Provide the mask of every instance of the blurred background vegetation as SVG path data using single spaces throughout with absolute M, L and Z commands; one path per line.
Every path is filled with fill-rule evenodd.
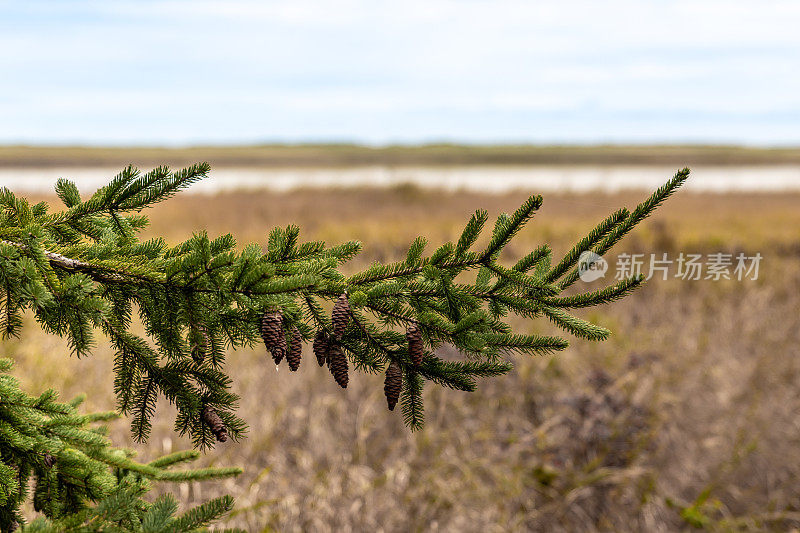
M 302 144 L 215 145 L 178 147 L 49 145 L 0 145 L 0 167 L 117 167 L 131 163 L 145 167 L 166 164 L 176 166 L 187 165 L 206 160 L 214 167 L 330 167 L 374 165 L 390 166 L 495 165 L 668 165 L 677 167 L 701 165 L 727 166 L 736 165 L 800 165 L 800 151 L 793 147 L 758 147 L 754 146 L 679 144 L 649 145 L 571 145 L 495 144 L 491 145 L 449 144 L 407 144 L 372 146 L 342 143 Z
M 209 465 L 242 465 L 244 476 L 217 484 L 185 484 L 175 489 L 184 506 L 225 492 L 237 497 L 237 507 L 226 523 L 253 531 L 288 530 L 388 531 L 625 530 L 672 530 L 689 526 L 779 528 L 800 525 L 800 311 L 800 194 L 706 194 L 681 192 L 618 246 L 621 253 L 759 253 L 764 256 L 758 281 L 694 281 L 654 279 L 625 300 L 583 314 L 614 332 L 611 339 L 599 344 L 573 339 L 570 348 L 554 357 L 516 358 L 512 374 L 480 383 L 477 393 L 426 390 L 426 428 L 414 435 L 404 428 L 399 414 L 386 411 L 381 376 L 357 375 L 344 392 L 312 359 L 309 346 L 304 348 L 304 363 L 296 374 L 285 375 L 261 349 L 233 352 L 226 363 L 242 400 L 240 413 L 252 428 L 244 443 L 224 443 L 203 459 Z M 471 192 L 446 192 L 402 185 L 379 189 L 303 189 L 286 192 L 254 191 L 200 195 L 184 194 L 153 209 L 148 233 L 176 242 L 204 228 L 213 236 L 231 231 L 242 244 L 265 241 L 270 227 L 298 223 L 305 238 L 337 243 L 349 239 L 363 240 L 365 252 L 346 269 L 402 258 L 413 237 L 424 233 L 434 246 L 457 237 L 467 217 L 479 206 L 494 215 L 515 209 L 531 191 L 494 195 Z M 90 392 L 87 409 L 102 410 L 114 404 L 111 348 L 102 341 L 91 359 L 70 359 L 66 344 L 30 323 L 19 338 L 2 341 L 2 355 L 12 357 L 24 386 L 33 394 L 52 386 L 69 398 L 80 392 Z M 546 194 L 542 211 L 505 252 L 508 263 L 542 243 L 550 243 L 557 256 L 616 207 L 636 205 L 644 191 L 612 194 Z M 172 434 L 170 410 L 165 405 L 147 445 L 132 444 L 125 420 L 112 427 L 115 442 L 135 447 L 143 460 L 191 445 Z M 551 332 L 549 323 L 518 320 L 517 327 L 526 332 Z
M 493 187 L 547 168 L 556 190 L 580 190 L 581 172 L 590 168 L 596 190 L 621 190 L 689 165 L 698 171 L 693 181 L 617 247 L 620 253 L 762 254 L 758 281 L 655 280 L 622 301 L 583 314 L 615 333 L 602 344 L 576 340 L 559 356 L 516 360 L 511 375 L 481 383 L 476 393 L 426 390 L 427 426 L 411 435 L 397 413 L 386 412 L 381 376 L 354 376 L 345 392 L 308 356 L 297 374 L 279 373 L 262 349 L 230 353 L 228 367 L 252 432 L 242 444 L 226 443 L 203 458 L 208 464 L 243 466 L 244 476 L 215 485 L 182 485 L 177 493 L 183 506 L 226 492 L 236 497 L 238 506 L 226 523 L 254 531 L 669 531 L 694 527 L 781 530 L 800 527 L 800 129 L 800 5 L 796 2 L 590 2 L 471 2 L 433 1 L 325 3 L 316 0 L 199 2 L 99 2 L 42 0 L 38 2 L 0 2 L 0 46 L 4 51 L 0 89 L 0 183 L 52 202 L 42 191 L 59 177 L 104 179 L 131 162 L 143 168 L 210 161 L 213 185 L 157 206 L 147 232 L 175 243 L 202 229 L 265 245 L 270 227 L 298 224 L 305 239 L 363 240 L 365 252 L 346 269 L 402 258 L 414 236 L 426 235 L 433 245 L 455 239 L 474 210 L 512 211 L 531 193 L 545 193 L 544 208 L 502 256 L 509 263 L 546 241 L 558 256 L 614 209 L 634 206 L 648 191 L 566 193 Z M 73 359 L 61 339 L 43 334 L 30 318 L 20 337 L 0 343 L 30 393 L 54 387 L 66 397 L 89 392 L 88 410 L 105 410 L 114 404 L 111 348 L 100 342 L 93 358 Z M 144 460 L 191 445 L 172 434 L 170 409 L 164 405 L 149 443 L 135 446 Z M 385 188 L 280 188 L 309 166 L 342 187 L 349 169 L 358 168 L 360 184 L 396 183 Z M 478 186 L 461 190 L 450 168 L 468 168 Z M 515 323 L 522 332 L 551 332 L 547 321 Z M 131 444 L 126 420 L 113 426 L 114 442 Z M 251 190 L 233 190 L 234 169 L 245 169 Z M 435 170 L 415 175 L 425 189 L 406 184 L 412 166 Z

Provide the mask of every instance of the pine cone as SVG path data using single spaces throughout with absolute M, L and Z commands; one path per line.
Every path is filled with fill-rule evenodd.
M 283 318 L 280 311 L 269 312 L 264 314 L 261 320 L 261 335 L 266 347 L 271 353 L 276 365 L 280 363 L 287 351 L 287 344 L 283 327 Z
M 300 365 L 302 353 L 302 336 L 298 328 L 294 327 L 293 326 L 291 336 L 291 342 L 286 357 L 291 371 L 296 371 Z
M 319 366 L 321 367 L 326 364 L 328 359 L 329 345 L 329 338 L 325 330 L 319 329 L 314 340 L 313 347 L 314 355 L 315 353 Z
M 334 335 L 337 339 L 341 337 L 346 328 L 350 318 L 350 308 L 348 299 L 346 293 L 343 293 L 336 302 L 332 311 L 332 319 Z
M 43 463 L 49 468 L 50 468 L 54 466 L 56 462 L 56 458 L 50 454 L 48 453 L 44 453 L 43 456 Z
M 402 386 L 402 371 L 399 364 L 396 360 L 392 360 L 386 371 L 386 374 L 384 386 L 384 391 L 387 401 L 389 410 L 393 411 L 397 403 Z
M 208 350 L 209 344 L 209 337 L 205 329 L 202 325 L 196 326 L 192 326 L 190 346 L 191 344 L 191 355 L 196 364 L 200 365 L 203 361 Z
M 406 333 L 406 337 L 408 341 L 408 347 L 409 355 L 414 365 L 418 366 L 422 363 L 423 357 L 423 346 L 421 332 L 418 323 L 412 322 L 408 327 Z
M 209 427 L 211 431 L 219 442 L 225 442 L 228 437 L 228 432 L 221 418 L 211 406 L 205 406 L 202 412 L 202 419 Z
M 347 388 L 349 378 L 348 375 L 348 362 L 340 344 L 334 342 L 330 347 L 328 357 L 328 362 L 330 370 L 336 381 L 342 388 Z

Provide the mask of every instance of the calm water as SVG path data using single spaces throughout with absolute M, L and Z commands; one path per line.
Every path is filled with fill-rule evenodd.
M 535 167 L 437 167 L 401 168 L 373 167 L 330 169 L 277 169 L 223 168 L 213 171 L 210 178 L 190 189 L 195 192 L 212 193 L 218 191 L 242 189 L 259 189 L 288 190 L 300 187 L 320 187 L 389 186 L 408 183 L 424 187 L 471 190 L 497 193 L 518 189 L 532 191 L 614 191 L 626 189 L 653 189 L 666 181 L 677 170 L 672 167 L 590 167 L 539 166 Z M 772 166 L 768 167 L 695 167 L 686 188 L 697 191 L 800 191 L 800 166 Z M 5 186 L 15 191 L 50 192 L 57 178 L 64 177 L 75 181 L 83 193 L 105 184 L 120 169 L 104 168 L 45 168 L 41 169 L 0 169 L 0 186 Z

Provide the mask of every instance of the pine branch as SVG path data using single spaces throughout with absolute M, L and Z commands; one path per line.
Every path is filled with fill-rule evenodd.
M 689 177 L 690 171 L 687 167 L 676 173 L 670 180 L 651 195 L 648 199 L 641 203 L 621 222 L 614 227 L 593 249 L 596 254 L 602 256 L 616 244 L 637 225 L 652 214 L 662 203 L 679 189 Z M 578 269 L 574 269 L 560 284 L 563 289 L 572 285 L 579 277 Z
M 610 331 L 605 328 L 595 325 L 573 316 L 557 308 L 543 307 L 542 311 L 553 323 L 572 334 L 579 337 L 589 340 L 604 340 L 610 335 Z
M 20 389 L 16 380 L 5 373 L 12 367 L 9 359 L 1 359 L 0 364 L 0 463 L 0 530 L 7 531 L 24 522 L 20 509 L 28 497 L 27 487 L 32 486 L 33 506 L 42 517 L 25 526 L 24 531 L 140 531 L 143 524 L 161 531 L 191 531 L 221 517 L 232 508 L 233 500 L 227 497 L 211 501 L 176 517 L 177 505 L 170 495 L 150 506 L 142 498 L 150 487 L 149 481 L 183 482 L 235 476 L 242 472 L 238 468 L 167 470 L 175 465 L 197 459 L 198 452 L 181 452 L 160 458 L 146 464 L 133 461 L 133 451 L 112 447 L 102 431 L 92 425 L 116 418 L 114 413 L 79 414 L 75 406 L 81 402 L 59 403 L 54 392 L 49 391 L 37 397 L 30 396 Z
M 404 386 L 400 398 L 404 422 L 412 431 L 416 431 L 422 428 L 424 423 L 424 411 L 422 397 L 423 382 L 418 373 L 414 371 L 410 371 L 405 374 Z
M 481 256 L 481 263 L 493 258 L 497 254 L 527 222 L 542 205 L 542 196 L 531 196 L 514 213 L 511 217 L 499 217 L 491 240 L 489 244 Z
M 549 307 L 558 308 L 579 308 L 592 307 L 612 302 L 622 298 L 640 286 L 644 281 L 644 276 L 640 275 L 623 280 L 616 284 L 593 292 L 566 297 L 546 297 L 541 299 L 541 303 Z
M 115 346 L 115 387 L 121 412 L 134 414 L 132 428 L 137 439 L 146 439 L 159 395 L 177 407 L 176 432 L 190 435 L 198 447 L 213 446 L 215 435 L 202 415 L 206 406 L 214 410 L 213 426 L 237 440 L 246 427 L 233 413 L 237 400 L 224 369 L 224 351 L 261 342 L 259 322 L 266 312 L 280 312 L 284 336 L 295 328 L 301 339 L 313 338 L 315 329 L 323 331 L 357 370 L 375 373 L 396 360 L 408 381 L 402 399 L 406 421 L 415 429 L 423 423 L 421 391 L 425 380 L 460 390 L 473 390 L 478 377 L 500 374 L 507 369 L 503 358 L 514 353 L 543 354 L 566 348 L 565 339 L 515 334 L 506 319 L 509 314 L 533 319 L 545 315 L 565 332 L 592 340 L 603 340 L 609 331 L 567 314 L 564 309 L 589 307 L 615 301 L 639 286 L 642 279 L 631 279 L 605 289 L 568 297 L 560 293 L 576 279 L 576 264 L 584 250 L 603 253 L 643 220 L 684 182 L 689 171 L 682 171 L 633 211 L 618 210 L 577 242 L 555 267 L 550 266 L 552 251 L 544 243 L 508 267 L 497 262 L 501 252 L 543 204 L 540 196 L 531 196 L 511 215 L 499 215 L 486 248 L 473 251 L 489 215 L 480 209 L 470 218 L 456 243 L 446 243 L 427 255 L 425 237 L 413 240 L 403 261 L 374 265 L 345 278 L 338 267 L 361 251 L 361 243 L 351 242 L 329 248 L 322 242 L 301 242 L 297 225 L 270 231 L 266 251 L 252 244 L 237 251 L 235 239 L 228 234 L 212 240 L 203 232 L 171 248 L 161 239 L 139 242 L 136 234 L 148 223 L 143 215 L 129 214 L 165 199 L 206 175 L 209 167 L 203 163 L 175 173 L 162 166 L 142 175 L 130 166 L 84 202 L 73 183 L 60 179 L 55 188 L 67 210 L 49 215 L 45 204 L 32 205 L 6 190 L 0 190 L 0 326 L 11 335 L 18 329 L 20 312 L 30 309 L 47 330 L 68 338 L 76 353 L 89 352 L 94 328 L 101 327 Z M 337 335 L 323 308 L 344 296 L 349 303 L 348 325 Z M 433 353 L 440 344 L 450 344 L 470 360 L 460 364 L 440 362 Z M 421 333 L 422 361 L 412 361 L 409 343 L 402 330 L 413 327 Z M 131 334 L 132 309 L 137 309 L 146 333 L 142 338 Z
M 558 279 L 570 269 L 578 263 L 581 254 L 589 250 L 625 220 L 627 219 L 630 213 L 627 209 L 622 208 L 611 215 L 592 230 L 587 236 L 580 240 L 548 274 L 545 279 L 550 283 Z

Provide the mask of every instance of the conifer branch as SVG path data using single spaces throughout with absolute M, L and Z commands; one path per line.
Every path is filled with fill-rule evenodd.
M 212 468 L 173 470 L 174 465 L 195 460 L 199 456 L 196 451 L 181 452 L 160 458 L 145 464 L 134 461 L 132 450 L 113 448 L 96 423 L 117 418 L 115 413 L 77 414 L 80 400 L 61 404 L 52 389 L 37 397 L 30 396 L 20 389 L 18 382 L 7 374 L 12 365 L 9 359 L 0 359 L 0 427 L 2 454 L 0 462 L 0 530 L 9 531 L 22 524 L 25 531 L 142 531 L 141 524 L 160 524 L 157 531 L 190 531 L 192 527 L 207 525 L 232 510 L 233 501 L 230 497 L 214 500 L 176 516 L 177 508 L 174 498 L 167 496 L 151 505 L 142 498 L 149 489 L 151 481 L 180 482 L 231 477 L 242 472 L 237 468 Z M 19 509 L 30 496 L 41 517 L 28 524 Z M 28 486 L 32 486 L 32 495 L 28 494 Z
M 627 209 L 622 208 L 611 215 L 596 227 L 585 237 L 578 242 L 547 275 L 545 279 L 550 282 L 557 280 L 571 268 L 577 264 L 581 254 L 589 250 L 599 242 L 604 237 L 626 219 L 631 214 Z
M 593 249 L 596 254 L 602 256 L 616 244 L 637 225 L 652 214 L 662 203 L 679 189 L 689 177 L 690 171 L 687 167 L 676 173 L 670 180 L 651 195 L 648 199 L 641 203 L 625 218 L 613 227 Z M 565 289 L 575 283 L 579 277 L 578 269 L 576 268 L 565 277 L 559 285 Z
M 582 308 L 595 306 L 613 302 L 622 298 L 640 286 L 644 281 L 644 275 L 640 275 L 625 279 L 612 286 L 592 292 L 566 297 L 548 297 L 542 298 L 542 303 L 548 307 L 559 308 Z
M 603 340 L 610 332 L 564 311 L 608 303 L 625 296 L 641 284 L 639 277 L 581 295 L 561 295 L 577 278 L 576 265 L 583 251 L 605 252 L 645 218 L 686 180 L 689 171 L 683 170 L 632 212 L 622 209 L 612 214 L 583 238 L 552 268 L 552 252 L 545 243 L 507 267 L 498 260 L 502 251 L 541 207 L 542 197 L 532 195 L 513 214 L 498 216 L 485 249 L 472 250 L 488 221 L 487 211 L 476 211 L 455 243 L 446 243 L 426 256 L 426 238 L 414 239 L 403 261 L 369 267 L 346 278 L 338 267 L 358 254 L 362 246 L 355 241 L 328 248 L 323 242 L 300 242 L 298 226 L 272 229 L 266 240 L 266 250 L 253 244 L 240 249 L 230 234 L 212 240 L 203 232 L 171 248 L 161 239 L 139 241 L 137 236 L 148 220 L 135 212 L 167 198 L 208 174 L 208 165 L 202 163 L 174 173 L 163 166 L 144 174 L 129 166 L 84 202 L 73 183 L 60 179 L 55 189 L 66 210 L 50 215 L 47 205 L 32 206 L 6 189 L 0 190 L 0 283 L 2 289 L 0 325 L 7 335 L 17 332 L 21 312 L 30 308 L 46 329 L 68 338 L 76 354 L 90 351 L 93 329 L 101 328 L 115 346 L 115 387 L 121 412 L 133 414 L 132 428 L 137 439 L 146 439 L 159 395 L 177 407 L 176 432 L 189 435 L 198 447 L 214 446 L 215 435 L 240 439 L 247 427 L 234 413 L 238 398 L 230 392 L 230 380 L 224 372 L 224 351 L 261 342 L 260 319 L 268 312 L 279 311 L 283 321 L 271 340 L 294 331 L 293 339 L 309 339 L 320 329 L 336 361 L 337 380 L 344 380 L 350 363 L 357 370 L 376 373 L 395 361 L 404 376 L 400 398 L 406 422 L 414 429 L 423 423 L 421 391 L 426 380 L 451 388 L 473 391 L 477 379 L 499 375 L 510 368 L 504 358 L 510 354 L 544 354 L 564 349 L 568 342 L 559 338 L 515 334 L 507 322 L 508 314 L 531 318 L 545 316 L 567 333 L 590 340 Z M 350 321 L 337 333 L 324 309 L 345 295 Z M 435 354 L 441 344 L 450 344 L 468 359 L 462 362 L 443 362 Z M 136 308 L 147 335 L 140 337 L 131 333 L 132 310 Z M 401 330 L 414 328 L 414 347 Z

